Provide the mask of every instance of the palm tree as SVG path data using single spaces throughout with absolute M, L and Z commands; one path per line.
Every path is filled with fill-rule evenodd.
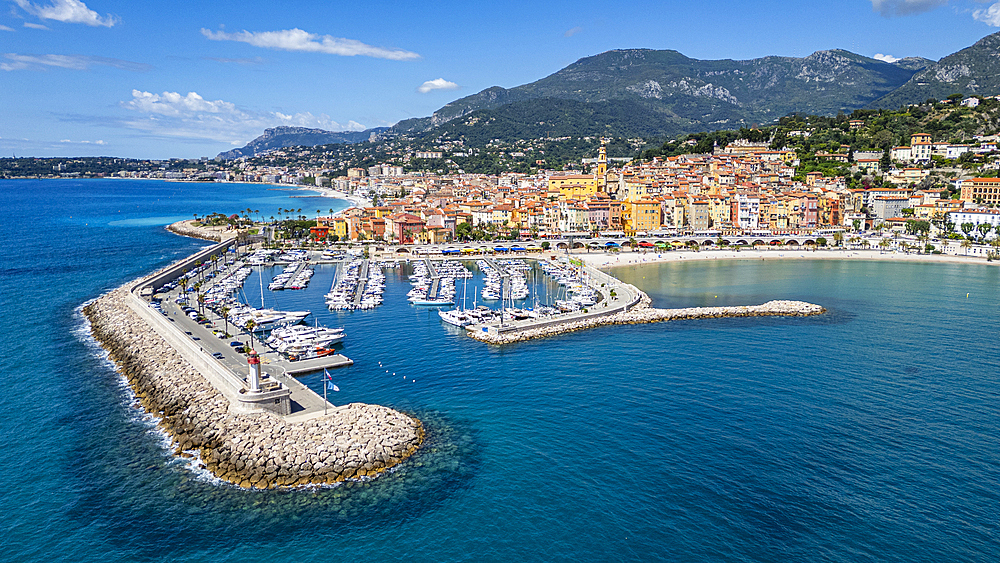
M 882 238 L 878 244 L 880 248 L 880 254 L 884 252 L 890 245 L 891 244 L 888 238 Z
M 836 246 L 842 246 L 844 239 L 844 234 L 842 231 L 838 231 L 833 234 L 833 238 Z
M 972 245 L 971 240 L 967 238 L 964 238 L 961 243 L 961 247 L 965 250 L 964 255 L 968 256 L 968 250 Z
M 255 322 L 251 319 L 246 321 L 244 327 L 249 337 L 251 348 L 254 349 L 253 329 L 257 326 Z
M 228 305 L 224 305 L 220 307 L 219 311 L 224 321 L 225 325 L 225 331 L 228 338 L 228 315 L 231 309 Z
M 993 229 L 993 225 L 989 223 L 980 223 L 978 226 L 978 230 L 980 231 L 982 240 L 985 240 L 986 235 Z
M 928 243 L 930 237 L 928 236 L 930 235 L 925 232 L 920 232 L 922 233 L 918 235 L 918 239 L 924 246 L 924 250 L 927 251 L 926 247 Z

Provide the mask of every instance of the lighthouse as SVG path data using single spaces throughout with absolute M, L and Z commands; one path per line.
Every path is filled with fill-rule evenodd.
M 261 373 L 260 360 L 258 354 L 253 350 L 248 357 L 249 371 L 248 382 L 249 392 L 260 392 L 261 388 L 260 384 L 261 378 Z

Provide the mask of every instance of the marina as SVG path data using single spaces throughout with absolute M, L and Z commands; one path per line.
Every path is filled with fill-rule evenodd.
M 117 221 L 119 205 L 144 210 L 142 217 L 189 216 L 190 199 L 166 199 L 178 190 L 221 200 L 229 194 L 273 195 L 262 188 L 142 181 L 30 181 L 10 193 L 43 193 L 66 206 L 48 207 L 36 196 L 10 210 L 27 220 L 10 226 L 7 264 L 17 264 L 49 215 L 77 217 L 66 238 L 48 237 L 36 268 L 9 268 L 3 278 L 9 303 L 46 321 L 33 323 L 7 314 L 9 385 L 4 399 L 20 409 L 3 418 L 12 460 L 4 488 L 17 509 L 9 514 L 11 553 L 33 561 L 69 552 L 85 561 L 179 560 L 305 560 L 325 556 L 397 558 L 407 552 L 417 561 L 463 560 L 472 552 L 523 560 L 603 559 L 806 560 L 821 552 L 831 560 L 976 561 L 996 551 L 997 445 L 993 347 L 997 267 L 978 263 L 934 263 L 857 259 L 776 258 L 745 260 L 746 252 L 685 252 L 708 260 L 640 265 L 640 253 L 624 253 L 611 274 L 649 294 L 657 308 L 733 307 L 790 298 L 825 305 L 830 312 L 816 317 L 710 319 L 605 327 L 502 347 L 486 346 L 439 319 L 438 310 L 408 304 L 405 255 L 398 269 L 386 269 L 385 304 L 373 310 L 332 312 L 322 307 L 335 267 L 322 263 L 307 290 L 275 293 L 279 310 L 310 310 L 325 327 L 343 327 L 349 336 L 335 347 L 355 364 L 330 371 L 341 391 L 328 390 L 331 404 L 382 404 L 421 420 L 427 430 L 425 444 L 396 470 L 328 488 L 248 491 L 213 478 L 195 459 L 176 456 L 167 434 L 125 383 L 123 373 L 89 337 L 89 326 L 76 310 L 82 302 L 206 246 L 154 226 L 94 227 L 95 217 Z M 565 287 L 535 271 L 540 306 L 563 298 Z M 323 400 L 321 370 L 295 377 Z M 152 368 L 173 375 L 190 369 L 163 355 Z M 40 380 L 55 376 L 59 382 L 45 401 L 36 401 Z M 482 285 L 479 273 L 467 280 L 467 310 Z M 941 346 L 929 344 L 928 334 L 963 334 Z M 134 349 L 157 355 L 161 348 L 139 339 Z M 251 294 L 259 287 L 255 270 L 244 284 Z M 456 308 L 461 304 L 463 279 L 457 279 Z

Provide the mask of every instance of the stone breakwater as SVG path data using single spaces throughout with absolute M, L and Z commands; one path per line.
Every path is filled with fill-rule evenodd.
M 234 414 L 229 411 L 229 401 L 218 391 L 175 349 L 146 324 L 127 304 L 128 290 L 123 287 L 101 297 L 84 308 L 94 336 L 102 345 L 127 379 L 144 408 L 160 418 L 159 425 L 174 441 L 177 455 L 190 456 L 197 451 L 206 469 L 218 478 L 243 488 L 265 489 L 336 483 L 348 479 L 371 478 L 400 463 L 416 451 L 423 439 L 423 426 L 418 420 L 386 407 L 356 403 L 331 409 L 328 415 L 303 421 L 289 421 L 273 413 Z
M 644 293 L 637 305 L 628 311 L 602 316 L 596 316 L 555 325 L 499 333 L 470 331 L 468 336 L 490 344 L 505 344 L 608 325 L 635 324 L 694 319 L 773 316 L 809 316 L 823 314 L 826 310 L 822 306 L 799 301 L 777 300 L 754 306 L 700 307 L 676 309 L 660 309 L 649 307 L 650 299 Z

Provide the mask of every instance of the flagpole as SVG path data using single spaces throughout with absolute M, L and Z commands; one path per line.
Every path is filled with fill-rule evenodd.
M 324 369 L 323 385 L 324 393 L 324 416 L 328 415 L 327 414 L 328 403 L 327 398 L 327 373 Z

